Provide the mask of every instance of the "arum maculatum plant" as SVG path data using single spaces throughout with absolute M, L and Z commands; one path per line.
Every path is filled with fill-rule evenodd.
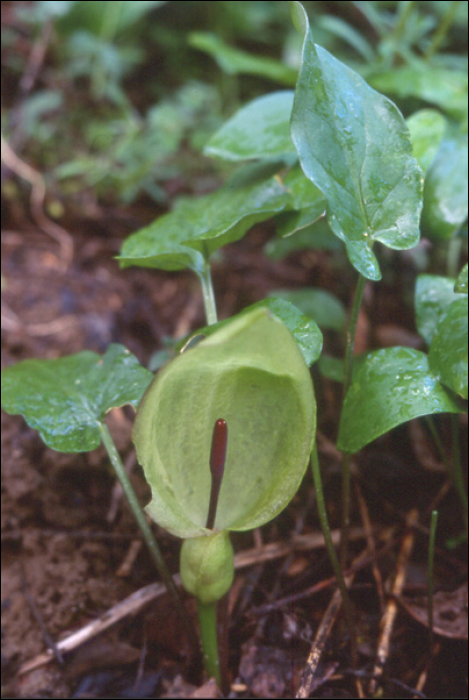
M 309 370 L 296 341 L 285 325 L 265 309 L 259 308 L 235 319 L 174 359 L 161 370 L 146 392 L 138 411 L 133 435 L 138 457 L 152 491 L 152 499 L 146 510 L 153 520 L 184 541 L 181 551 L 180 571 L 183 585 L 197 600 L 206 671 L 221 683 L 216 632 L 216 603 L 229 591 L 234 575 L 234 558 L 229 536 L 230 531 L 246 531 L 262 525 L 274 518 L 289 502 L 296 492 L 308 465 L 315 436 L 316 406 Z
M 316 43 L 303 4 L 291 1 L 292 17 L 304 41 L 296 90 L 277 91 L 246 104 L 208 141 L 205 154 L 231 162 L 236 169 L 219 191 L 175 202 L 172 210 L 126 240 L 118 257 L 122 268 L 136 266 L 173 272 L 191 269 L 200 280 L 208 326 L 197 333 L 205 338 L 196 344 L 182 340 L 179 354 L 154 376 L 123 348 L 112 346 L 103 358 L 90 353 L 47 361 L 26 361 L 2 371 L 2 405 L 9 413 L 21 413 L 54 450 L 84 452 L 105 444 L 152 555 L 176 602 L 178 594 L 138 502 L 125 479 L 125 473 L 104 422 L 107 411 L 127 403 L 138 408 L 133 438 L 153 496 L 146 510 L 153 520 L 184 541 L 181 550 L 181 576 L 184 587 L 197 598 L 206 669 L 223 686 L 217 647 L 216 605 L 230 588 L 234 573 L 230 531 L 245 531 L 267 523 L 285 507 L 296 492 L 311 456 L 320 524 L 343 598 L 353 645 L 352 615 L 342 572 L 330 538 L 315 440 L 316 408 L 308 367 L 318 360 L 323 346 L 319 327 L 342 333 L 347 313 L 338 300 L 320 290 L 299 290 L 285 298 L 264 299 L 232 319 L 218 322 L 210 260 L 225 246 L 240 240 L 253 225 L 273 218 L 279 238 L 277 251 L 320 247 L 347 258 L 359 275 L 344 344 L 344 359 L 321 357 L 319 373 L 342 383 L 343 402 L 336 445 L 343 453 L 341 565 L 346 568 L 352 456 L 385 433 L 409 420 L 449 413 L 453 427 L 453 477 L 461 502 L 467 539 L 468 499 L 458 446 L 459 414 L 467 412 L 468 384 L 468 269 L 460 270 L 459 255 L 453 255 L 450 279 L 421 274 L 414 294 L 418 328 L 427 350 L 400 347 L 377 350 L 354 362 L 354 338 L 366 285 L 381 280 L 380 254 L 384 247 L 396 251 L 414 248 L 420 240 L 420 221 L 432 243 L 457 241 L 467 219 L 467 99 L 459 117 L 439 95 L 436 109 L 422 109 L 405 120 L 395 104 Z M 394 69 L 387 80 L 397 81 Z M 375 75 L 373 87 L 382 89 Z

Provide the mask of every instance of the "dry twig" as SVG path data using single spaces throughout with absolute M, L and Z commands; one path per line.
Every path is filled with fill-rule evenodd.
M 317 632 L 301 679 L 299 688 L 296 695 L 297 698 L 308 698 L 312 689 L 319 664 L 322 655 L 327 641 L 342 604 L 342 599 L 340 591 L 337 588 L 325 612 Z
M 354 479 L 354 485 L 358 504 L 364 528 L 366 533 L 367 539 L 368 550 L 373 560 L 372 565 L 372 569 L 381 606 L 381 611 L 384 611 L 385 607 L 385 600 L 383 583 L 380 570 L 377 564 L 376 547 L 371 521 L 369 515 L 367 504 L 364 497 L 358 480 Z
M 44 202 L 46 194 L 46 188 L 43 176 L 28 164 L 19 158 L 2 135 L 1 138 L 1 159 L 10 170 L 23 179 L 30 183 L 31 187 L 31 212 L 37 224 L 42 231 L 51 237 L 59 244 L 61 250 L 64 266 L 68 267 L 73 258 L 73 239 L 67 231 L 47 217 L 44 211 Z
M 342 597 L 339 589 L 337 589 L 334 594 L 324 614 L 312 645 L 311 649 L 296 697 L 299 698 L 308 698 L 312 690 L 321 657 L 323 653 L 329 636 L 342 604 Z M 368 558 L 368 552 L 366 551 L 358 556 L 353 563 L 353 568 L 358 567 L 362 560 Z M 353 582 L 355 575 L 355 570 L 345 578 L 345 582 L 348 589 Z M 357 685 L 357 690 L 360 698 L 364 696 L 359 679 L 356 679 Z
M 382 676 L 390 651 L 390 643 L 398 608 L 397 599 L 402 593 L 406 581 L 407 569 L 413 549 L 415 538 L 415 534 L 412 528 L 415 521 L 417 521 L 418 514 L 416 510 L 412 510 L 407 519 L 408 529 L 403 539 L 396 566 L 396 572 L 393 584 L 391 590 L 391 595 L 381 622 L 381 632 L 378 645 L 376 661 L 374 669 L 374 677 L 370 684 L 370 694 L 374 696 L 377 690 L 379 681 Z

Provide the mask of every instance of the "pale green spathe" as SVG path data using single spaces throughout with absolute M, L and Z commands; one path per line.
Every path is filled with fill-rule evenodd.
M 139 459 L 152 490 L 152 500 L 146 510 L 153 519 L 178 537 L 191 538 L 209 534 L 205 527 L 210 491 L 209 457 L 214 423 L 219 418 L 225 419 L 228 426 L 228 445 L 225 472 L 219 498 L 215 530 L 247 530 L 268 522 L 286 506 L 296 492 L 307 466 L 315 432 L 316 408 L 310 373 L 290 330 L 262 308 L 252 312 L 236 319 L 178 357 L 161 370 L 149 388 L 138 410 L 133 436 Z

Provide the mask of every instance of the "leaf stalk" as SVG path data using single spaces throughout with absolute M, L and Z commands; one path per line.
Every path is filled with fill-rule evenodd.
M 434 602 L 433 598 L 434 590 L 434 557 L 435 549 L 436 531 L 438 519 L 438 511 L 432 511 L 430 530 L 429 545 L 428 568 L 428 617 L 429 639 L 429 644 L 430 654 L 433 647 L 434 627 Z
M 315 443 L 311 457 L 313 478 L 315 489 L 318 514 L 325 542 L 326 547 L 337 581 L 343 602 L 346 620 L 349 631 L 351 642 L 351 648 L 352 664 L 355 668 L 357 659 L 357 650 L 356 635 L 353 611 L 352 606 L 345 581 L 342 568 L 333 543 L 329 525 L 322 483 L 317 446 Z
M 458 494 L 463 510 L 466 537 L 468 533 L 468 519 L 469 507 L 468 498 L 462 466 L 460 443 L 460 417 L 457 413 L 451 416 L 452 426 L 452 476 L 455 488 Z
M 218 320 L 215 297 L 211 272 L 210 262 L 205 259 L 203 266 L 196 271 L 201 283 L 206 317 L 207 325 L 214 325 Z
M 345 401 L 346 396 L 352 382 L 356 333 L 359 316 L 362 304 L 367 281 L 365 277 L 360 274 L 356 290 L 347 333 L 346 344 L 344 378 L 342 408 Z M 341 529 L 340 561 L 343 569 L 345 569 L 347 563 L 348 549 L 348 536 L 350 520 L 351 481 L 350 462 L 350 455 L 343 452 L 342 469 L 342 506 Z
M 448 33 L 455 19 L 459 4 L 461 4 L 461 0 L 454 0 L 451 4 L 441 21 L 436 31 L 433 36 L 431 43 L 424 56 L 425 61 L 429 61 L 435 55 L 445 40 Z

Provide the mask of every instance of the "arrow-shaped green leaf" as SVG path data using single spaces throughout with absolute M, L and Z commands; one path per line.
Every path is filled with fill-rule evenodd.
M 415 300 L 416 314 L 418 331 L 425 340 L 428 346 L 430 346 L 438 326 L 441 320 L 447 312 L 451 304 L 459 298 L 461 298 L 455 291 L 455 283 L 454 279 L 435 275 L 420 275 L 417 280 Z
M 153 377 L 152 373 L 141 366 L 135 356 L 121 345 L 111 345 L 104 356 L 88 351 L 62 358 L 49 360 L 25 360 L 3 370 L 1 380 L 2 408 L 9 414 L 21 414 L 32 428 L 37 429 L 45 443 L 50 447 L 60 452 L 82 452 L 94 450 L 101 444 L 100 426 L 106 413 L 113 408 L 129 404 L 136 408 Z
M 458 403 L 441 384 L 437 375 L 430 369 L 427 355 L 414 349 L 397 347 L 377 351 L 370 354 L 354 373 L 353 381 L 345 399 L 339 432 L 338 449 L 352 454 L 357 452 L 374 440 L 401 424 L 421 416 L 444 413 L 462 413 L 462 408 Z
M 448 240 L 453 236 L 466 220 L 468 216 L 468 138 L 467 134 L 461 134 L 454 137 L 445 139 L 441 144 L 435 159 L 428 173 L 425 185 L 425 197 L 423 217 L 423 233 L 436 240 Z
M 314 43 L 307 15 L 300 2 L 292 2 L 293 17 L 304 36 L 302 65 L 297 85 L 292 116 L 292 135 L 304 172 L 328 198 L 330 223 L 335 234 L 345 242 L 351 262 L 366 278 L 377 280 L 381 275 L 377 260 L 372 250 L 372 242 L 379 241 L 393 249 L 406 249 L 415 246 L 419 240 L 419 222 L 422 203 L 423 175 L 412 153 L 412 147 L 405 121 L 397 108 L 390 100 L 376 92 L 356 73 Z
M 254 224 L 267 219 L 285 208 L 290 203 L 290 195 L 285 187 L 276 179 L 271 178 L 252 184 L 245 184 L 239 187 L 230 182 L 213 194 L 181 201 L 173 212 L 159 218 L 153 223 L 129 237 L 124 244 L 119 258 L 122 268 L 134 265 L 171 271 L 188 268 L 198 271 L 202 266 L 204 260 L 222 246 L 240 239 Z
M 293 104 L 294 92 L 289 90 L 272 93 L 255 99 L 243 107 L 213 136 L 205 147 L 205 151 L 207 155 L 219 157 L 230 161 L 278 159 L 289 158 L 297 159 L 297 154 L 290 133 L 290 121 Z
M 454 301 L 440 321 L 436 330 L 430 349 L 429 357 L 431 369 L 437 374 L 444 385 L 467 400 L 468 396 L 468 297 L 464 295 L 464 298 Z

